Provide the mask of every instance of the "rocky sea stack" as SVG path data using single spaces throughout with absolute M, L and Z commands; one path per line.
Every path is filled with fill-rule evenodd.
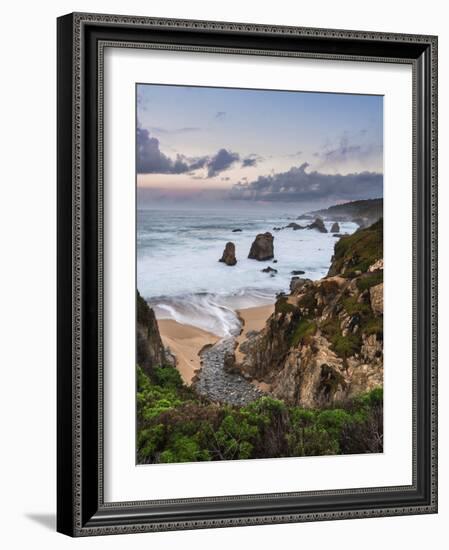
M 306 227 L 309 229 L 315 229 L 322 233 L 327 233 L 327 230 L 322 219 L 320 218 L 316 218 L 314 222 Z
M 257 235 L 256 238 L 252 244 L 248 257 L 250 259 L 254 259 L 260 261 L 265 261 L 273 259 L 274 255 L 274 247 L 273 243 L 274 239 L 273 235 L 269 232 L 265 232 L 267 233 Z
M 333 233 L 339 233 L 340 231 L 340 227 L 338 222 L 334 222 L 331 227 L 330 232 Z
M 228 242 L 225 246 L 225 248 L 222 257 L 219 261 L 224 263 L 229 266 L 234 266 L 237 262 L 235 254 L 235 246 L 233 242 Z

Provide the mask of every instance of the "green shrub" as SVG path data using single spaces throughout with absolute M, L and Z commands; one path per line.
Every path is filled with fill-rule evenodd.
M 366 314 L 371 314 L 371 309 L 369 305 L 365 303 L 358 302 L 356 297 L 350 297 L 343 300 L 343 306 L 349 315 L 353 316 L 357 314 L 361 315 Z
M 341 332 L 333 337 L 331 341 L 333 349 L 337 355 L 345 359 L 359 352 L 361 347 L 361 339 L 359 335 L 353 334 L 348 334 L 344 337 Z
M 294 305 L 289 303 L 287 300 L 288 300 L 287 296 L 283 295 L 279 296 L 275 304 L 275 312 L 276 314 L 280 313 L 284 314 L 291 313 L 295 312 L 297 309 Z
M 373 317 L 365 322 L 362 326 L 362 331 L 367 335 L 376 334 L 379 338 L 383 338 L 383 317 Z
M 363 291 L 383 282 L 383 270 L 368 274 L 367 274 L 358 278 L 356 283 L 359 290 L 363 292 Z
M 304 343 L 307 338 L 308 337 L 312 336 L 316 333 L 317 327 L 316 323 L 305 318 L 301 318 L 297 324 L 290 338 L 290 346 L 296 347 L 300 344 Z
M 182 387 L 183 383 L 181 376 L 178 370 L 171 366 L 164 366 L 162 367 L 155 367 L 154 372 L 154 380 L 155 384 L 165 387 L 169 387 L 178 388 Z
M 160 367 L 151 378 L 141 369 L 137 368 L 137 463 L 173 463 L 295 456 L 313 456 L 343 453 L 364 452 L 368 449 L 378 450 L 382 444 L 382 389 L 376 389 L 334 407 L 329 407 L 324 410 L 313 410 L 287 405 L 284 401 L 268 396 L 263 397 L 243 407 L 236 407 L 208 402 L 181 384 L 172 367 Z M 329 384 L 340 383 L 338 378 L 333 375 L 325 377 Z
M 354 276 L 357 271 L 366 272 L 370 266 L 383 256 L 383 220 L 382 218 L 368 228 L 360 229 L 351 235 L 341 237 L 337 242 L 334 249 L 333 271 L 339 274 L 345 265 L 348 268 L 342 276 Z

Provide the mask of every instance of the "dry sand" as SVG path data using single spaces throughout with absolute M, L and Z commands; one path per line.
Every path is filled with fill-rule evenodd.
M 220 338 L 213 334 L 193 326 L 181 324 L 173 320 L 158 320 L 159 329 L 164 345 L 169 347 L 172 352 L 176 355 L 177 361 L 177 367 L 185 383 L 190 385 L 195 374 L 195 371 L 201 368 L 200 358 L 199 354 L 203 347 L 207 345 L 212 345 L 217 342 Z M 264 327 L 267 319 L 274 312 L 274 304 L 272 305 L 257 307 L 239 310 L 238 314 L 243 323 L 243 331 L 237 339 L 238 345 L 245 339 L 248 332 L 254 330 L 259 331 Z M 239 352 L 237 347 L 236 354 L 238 360 Z
M 248 332 L 253 331 L 260 331 L 265 325 L 268 318 L 274 311 L 274 304 L 270 304 L 270 305 L 255 307 L 240 310 L 236 311 L 238 315 L 243 322 L 243 331 L 237 339 L 239 344 L 245 339 Z
M 168 346 L 175 355 L 177 359 L 177 367 L 185 383 L 190 386 L 195 371 L 201 367 L 199 353 L 204 346 L 213 344 L 220 340 L 218 336 L 193 326 L 181 324 L 173 320 L 157 320 L 159 329 L 164 346 Z

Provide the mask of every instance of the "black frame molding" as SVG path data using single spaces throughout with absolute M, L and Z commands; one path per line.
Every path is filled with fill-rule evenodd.
M 437 79 L 437 37 L 429 36 L 232 23 L 75 13 L 58 18 L 58 104 L 58 204 L 58 284 L 58 353 L 58 458 L 57 531 L 72 536 L 80 536 L 277 523 L 428 513 L 437 513 Z M 411 486 L 311 492 L 213 497 L 159 501 L 105 503 L 103 497 L 102 459 L 103 381 L 102 332 L 103 152 L 102 137 L 103 49 L 108 46 L 214 52 L 233 54 L 286 56 L 412 64 L 413 71 L 414 144 L 413 148 L 414 230 L 414 366 L 414 447 L 413 482 Z

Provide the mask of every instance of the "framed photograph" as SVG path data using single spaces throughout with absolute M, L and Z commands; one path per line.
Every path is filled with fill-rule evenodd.
M 437 197 L 437 37 L 79 13 L 58 18 L 58 532 L 79 536 L 429 513 L 437 512 L 436 203 Z

